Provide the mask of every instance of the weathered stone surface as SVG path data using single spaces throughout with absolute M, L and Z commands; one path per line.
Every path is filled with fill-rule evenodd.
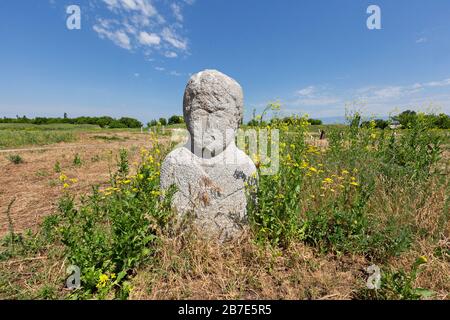
M 229 77 L 215 70 L 206 70 L 192 76 L 187 85 L 184 96 L 183 107 L 184 115 L 190 135 L 188 142 L 183 146 L 172 151 L 164 161 L 161 170 L 161 189 L 167 189 L 174 183 L 178 189 L 173 199 L 173 205 L 180 216 L 190 213 L 194 216 L 194 224 L 206 235 L 224 241 L 239 235 L 246 222 L 246 205 L 245 186 L 256 174 L 256 167 L 250 158 L 242 151 L 237 148 L 234 141 L 235 135 L 241 121 L 243 112 L 243 94 L 240 85 Z

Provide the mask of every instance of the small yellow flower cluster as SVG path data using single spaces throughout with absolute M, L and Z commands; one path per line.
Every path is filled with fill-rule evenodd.
M 107 284 L 109 280 L 113 281 L 116 277 L 117 276 L 113 273 L 109 276 L 106 274 L 101 274 L 99 277 L 98 283 L 97 283 L 96 287 L 99 289 L 106 287 Z
M 108 196 L 110 195 L 114 192 L 120 192 L 120 188 L 114 187 L 109 187 L 107 188 L 99 191 L 99 192 L 105 194 L 103 195 Z
M 356 187 L 361 185 L 357 181 L 357 180 L 354 176 L 350 176 L 350 172 L 345 169 L 341 171 L 341 175 L 333 174 L 329 177 L 325 177 L 321 180 L 321 184 L 320 188 L 322 191 L 321 197 L 325 197 L 325 191 L 330 191 L 328 192 L 336 193 L 338 189 L 345 189 L 346 185 Z M 308 169 L 308 173 L 313 173 L 318 174 L 324 172 L 324 170 L 314 168 L 311 165 Z M 358 172 L 355 168 L 353 172 Z M 322 167 L 320 164 L 317 166 Z M 311 196 L 312 199 L 316 198 Z M 311 176 L 311 174 L 308 175 Z
M 70 186 L 69 182 L 73 184 L 75 184 L 79 181 L 78 180 L 77 178 L 70 178 L 70 179 L 63 173 L 61 173 L 59 177 L 60 182 L 63 184 L 63 189 L 68 189 Z

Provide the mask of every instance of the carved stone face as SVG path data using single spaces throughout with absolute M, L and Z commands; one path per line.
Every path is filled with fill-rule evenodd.
M 221 153 L 230 143 L 234 142 L 234 138 L 242 118 L 243 106 L 243 95 L 241 87 L 236 81 L 225 75 L 215 70 L 206 70 L 192 76 L 186 87 L 183 104 L 184 117 L 191 136 L 191 141 L 195 154 L 202 157 L 213 157 Z

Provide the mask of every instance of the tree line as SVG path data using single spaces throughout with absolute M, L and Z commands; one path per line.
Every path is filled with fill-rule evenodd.
M 262 120 L 254 117 L 254 118 L 250 120 L 247 124 L 249 126 L 265 126 L 269 124 L 279 123 L 283 123 L 292 124 L 292 122 L 296 120 L 292 117 L 277 118 L 275 117 L 267 121 Z M 322 120 L 310 118 L 306 120 L 312 125 L 322 125 Z
M 94 117 L 89 117 L 85 116 L 73 118 L 69 118 L 65 112 L 64 117 L 44 117 L 28 118 L 25 116 L 13 118 L 9 118 L 5 117 L 0 119 L 0 123 L 10 123 L 33 124 L 37 125 L 54 124 L 69 124 L 80 125 L 84 124 L 97 125 L 103 128 L 138 128 L 142 127 L 142 123 L 138 120 L 133 118 L 127 117 L 122 117 L 118 119 L 113 118 L 108 116 Z
M 103 128 L 140 128 L 144 125 L 139 120 L 128 117 L 122 117 L 118 119 L 107 116 L 95 117 L 82 116 L 82 117 L 69 118 L 65 112 L 63 117 L 44 117 L 28 118 L 25 116 L 13 118 L 4 117 L 0 119 L 0 123 L 18 123 L 42 125 L 45 124 L 71 124 L 80 125 L 84 124 L 97 125 Z M 362 117 L 358 115 L 352 118 L 352 125 L 357 125 L 363 127 L 371 126 L 373 122 L 376 128 L 384 129 L 392 125 L 396 125 L 402 128 L 410 128 L 418 120 L 419 114 L 414 111 L 407 110 L 395 116 L 392 116 L 389 120 L 381 119 L 375 119 L 371 121 L 362 121 Z M 426 114 L 422 115 L 431 125 L 431 127 L 439 129 L 450 129 L 450 116 L 446 114 L 442 113 L 440 114 Z M 184 116 L 174 115 L 166 119 L 164 118 L 154 119 L 147 123 L 148 127 L 156 126 L 160 125 L 164 126 L 184 123 Z M 264 126 L 271 123 L 278 122 L 284 122 L 288 123 L 292 121 L 292 117 L 278 118 L 273 118 L 267 121 L 254 117 L 253 119 L 248 122 L 248 126 Z M 311 125 L 321 125 L 322 121 L 318 119 L 307 119 Z
M 10 118 L 6 117 L 0 118 L 0 123 L 9 123 L 32 124 L 38 125 L 53 124 L 67 124 L 82 125 L 84 124 L 97 125 L 103 128 L 140 128 L 144 125 L 139 120 L 128 117 L 122 117 L 118 119 L 109 116 L 93 117 L 82 116 L 82 117 L 69 118 L 65 112 L 63 117 L 44 117 L 28 118 L 25 116 L 16 116 L 16 118 Z M 173 115 L 167 119 L 165 118 L 160 118 L 157 120 L 152 120 L 146 124 L 149 127 L 159 125 L 167 125 L 184 123 L 183 116 Z
M 393 125 L 406 129 L 410 128 L 419 120 L 419 116 L 423 117 L 423 119 L 429 123 L 431 128 L 442 129 L 450 129 L 450 116 L 443 113 L 439 114 L 420 114 L 414 111 L 407 110 L 395 116 L 393 116 L 388 120 L 380 119 L 376 119 L 372 120 L 374 123 L 376 128 L 383 129 Z M 371 121 L 361 121 L 361 117 L 355 116 L 352 121 L 357 121 L 361 127 L 367 127 L 371 126 Z
M 167 125 L 180 124 L 184 123 L 184 119 L 183 116 L 175 115 L 174 115 L 167 119 L 165 118 L 159 118 L 158 120 L 154 119 L 147 123 L 148 128 L 149 127 L 161 125 Z

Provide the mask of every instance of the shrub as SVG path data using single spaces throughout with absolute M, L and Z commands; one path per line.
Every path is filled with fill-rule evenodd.
M 57 173 L 61 173 L 61 165 L 59 161 L 56 161 L 54 165 L 54 172 Z
M 279 171 L 273 175 L 262 175 L 260 170 L 271 164 L 262 164 L 257 156 L 259 183 L 256 193 L 258 199 L 256 203 L 249 201 L 248 212 L 257 241 L 283 247 L 289 246 L 290 242 L 301 240 L 326 252 L 362 254 L 371 260 L 383 261 L 408 249 L 412 242 L 415 225 L 414 212 L 406 205 L 395 216 L 377 215 L 372 211 L 374 194 L 395 189 L 404 189 L 406 204 L 417 197 L 416 190 L 423 189 L 428 182 L 441 153 L 439 137 L 431 130 L 425 117 L 419 115 L 411 127 L 399 136 L 392 132 L 377 130 L 375 121 L 370 121 L 367 126 L 360 126 L 361 117 L 358 113 L 348 119 L 351 126 L 330 128 L 328 136 L 329 147 L 325 148 L 317 147 L 305 138 L 309 123 L 306 118 L 293 118 L 289 121 L 276 122 L 266 129 L 275 128 L 280 129 L 280 162 Z M 399 201 L 392 195 L 392 201 Z
M 91 195 L 82 198 L 80 204 L 76 205 L 74 197 L 67 193 L 60 199 L 59 206 L 62 222 L 61 239 L 66 248 L 66 253 L 70 263 L 79 267 L 81 271 L 82 288 L 73 293 L 73 298 L 87 298 L 91 297 L 104 298 L 114 296 L 118 298 L 127 298 L 130 288 L 129 284 L 126 280 L 133 275 L 134 269 L 144 262 L 150 260 L 158 242 L 158 230 L 165 227 L 171 219 L 170 201 L 173 190 L 169 192 L 162 201 L 159 186 L 159 171 L 161 159 L 142 149 L 142 160 L 135 175 L 130 176 L 126 151 L 122 150 L 119 157 L 117 173 L 111 175 L 111 186 L 105 189 L 94 187 Z M 155 145 L 155 150 L 159 150 L 159 146 Z
M 20 155 L 16 154 L 11 154 L 13 155 L 8 155 L 8 157 L 7 157 L 9 161 L 15 164 L 18 164 L 23 163 L 23 159 Z
M 396 270 L 389 269 L 385 272 L 381 272 L 381 280 L 379 289 L 374 289 L 362 288 L 355 294 L 355 298 L 360 299 L 371 299 L 384 300 L 388 299 L 397 300 L 416 300 L 433 296 L 434 292 L 423 288 L 417 287 L 414 284 L 418 275 L 421 271 L 421 266 L 427 263 L 427 258 L 422 256 L 416 259 L 412 266 L 410 271 L 406 271 L 402 269 Z
M 80 155 L 77 153 L 76 153 L 73 160 L 73 164 L 74 166 L 78 166 L 78 167 L 82 165 L 82 161 Z
M 169 125 L 176 124 L 180 124 L 184 123 L 184 119 L 183 116 L 174 115 L 172 116 L 168 119 L 168 123 Z

